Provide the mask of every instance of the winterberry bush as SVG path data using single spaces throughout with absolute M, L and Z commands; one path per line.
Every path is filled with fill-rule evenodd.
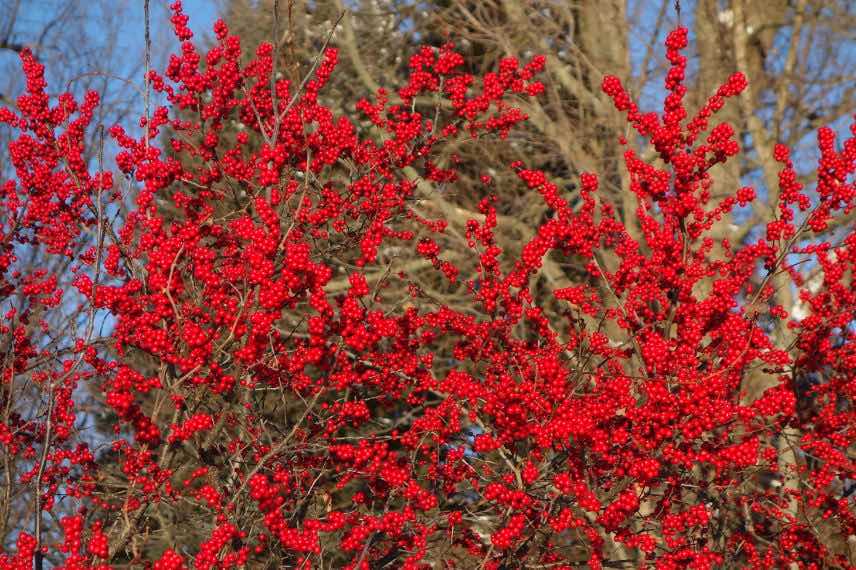
M 687 29 L 678 27 L 665 40 L 669 63 L 662 113 L 642 112 L 617 77 L 604 76 L 601 88 L 627 120 L 627 136 L 614 142 L 621 149 L 641 231 L 636 239 L 598 188 L 598 173 L 583 173 L 571 191 L 520 161 L 506 166 L 546 214 L 518 248 L 499 247 L 497 237 L 514 218 L 500 213 L 496 181 L 486 171 L 476 191 L 479 214 L 465 219 L 439 188 L 455 185 L 458 164 L 434 161 L 438 149 L 473 140 L 502 141 L 528 117 L 515 104 L 542 94 L 545 57 L 502 60 L 497 70 L 475 78 L 454 46 L 426 47 L 410 57 L 408 82 L 396 92 L 352 102 L 350 116 L 337 116 L 325 102 L 324 87 L 336 69 L 337 49 L 325 49 L 301 85 L 276 76 L 274 46 L 263 43 L 251 58 L 221 21 L 214 26 L 217 44 L 204 54 L 196 49 L 179 1 L 171 18 L 181 46 L 163 73 L 149 72 L 146 84 L 166 102 L 144 115 L 137 129 L 107 128 L 118 151 L 113 169 L 84 159 L 99 95 L 48 97 L 41 64 L 26 50 L 21 56 L 28 89 L 0 119 L 17 133 L 8 150 L 16 175 L 2 184 L 0 271 L 2 362 L 3 536 L 11 535 L 0 568 L 439 568 L 789 568 L 854 567 L 854 492 L 856 241 L 851 215 L 856 204 L 856 126 L 844 142 L 829 128 L 819 129 L 816 177 L 802 180 L 784 145 L 772 150 L 780 167 L 777 187 L 735 187 L 728 197 L 711 194 L 717 164 L 744 159 L 735 129 L 715 116 L 747 88 L 747 78 L 736 72 L 692 116 L 684 105 Z M 744 244 L 710 238 L 710 228 L 723 216 L 761 199 L 770 203 L 769 218 Z M 575 266 L 582 278 L 544 290 L 532 284 L 547 263 Z M 448 235 L 463 238 L 470 248 L 465 262 L 450 262 Z M 438 278 L 430 289 L 409 273 L 428 265 Z M 93 415 L 112 425 L 113 433 L 97 434 L 82 419 Z M 467 302 L 444 303 L 440 292 L 451 287 L 464 289 Z M 450 215 L 426 217 L 426 203 Z

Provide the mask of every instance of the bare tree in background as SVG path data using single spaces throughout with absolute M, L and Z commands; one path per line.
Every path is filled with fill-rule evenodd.
M 326 2 L 230 0 L 224 4 L 224 18 L 249 43 L 275 39 L 280 48 L 280 70 L 294 80 L 300 79 L 300 62 L 310 61 L 338 13 L 347 12 L 332 42 L 342 49 L 344 71 L 334 86 L 340 93 L 366 95 L 390 84 L 406 70 L 406 57 L 420 45 L 453 42 L 483 69 L 492 69 L 501 57 L 545 52 L 551 77 L 546 95 L 525 108 L 530 117 L 525 134 L 512 135 L 515 157 L 498 152 L 499 144 L 463 144 L 446 152 L 471 159 L 463 162 L 481 165 L 481 170 L 462 177 L 452 188 L 427 189 L 423 208 L 434 213 L 442 213 L 461 223 L 478 214 L 468 191 L 484 172 L 496 177 L 496 193 L 512 227 L 524 234 L 545 215 L 501 168 L 516 159 L 525 159 L 530 166 L 547 170 L 573 201 L 573 180 L 583 170 L 601 173 L 626 221 L 635 218 L 635 203 L 615 141 L 626 132 L 622 122 L 600 90 L 600 81 L 606 73 L 618 75 L 641 101 L 643 109 L 650 95 L 659 93 L 667 63 L 658 48 L 664 34 L 678 19 L 672 0 L 623 2 L 619 0 L 566 2 L 493 0 L 416 2 L 331 0 Z M 696 40 L 693 70 L 698 106 L 723 78 L 740 69 L 749 77 L 751 88 L 739 105 L 723 110 L 723 119 L 742 125 L 743 138 L 754 160 L 738 165 L 720 166 L 735 187 L 755 181 L 763 188 L 776 188 L 776 168 L 771 149 L 775 141 L 798 147 L 811 140 L 818 125 L 836 124 L 856 110 L 854 95 L 856 60 L 856 7 L 849 1 L 815 1 L 703 0 L 681 3 L 680 17 L 691 22 Z M 716 233 L 735 242 L 750 238 L 762 212 L 756 210 L 737 219 L 723 217 Z M 550 280 L 575 279 L 573 267 L 547 267 Z M 645 53 L 628 53 L 629 38 L 645 38 Z M 278 9 L 279 37 L 273 38 L 275 4 Z M 433 101 L 421 100 L 418 107 L 430 114 Z M 647 161 L 657 159 L 653 149 L 640 149 Z M 777 197 L 768 195 L 767 208 Z M 526 235 L 510 235 L 515 242 Z
M 838 125 L 856 111 L 856 4 L 847 0 L 701 0 L 677 3 L 672 0 L 600 1 L 435 0 L 428 2 L 360 0 L 330 0 L 323 2 L 230 0 L 223 5 L 226 20 L 247 42 L 271 41 L 279 47 L 279 69 L 296 83 L 301 76 L 300 62 L 310 62 L 338 14 L 346 13 L 332 40 L 345 57 L 330 93 L 360 96 L 385 88 L 404 75 L 408 56 L 422 44 L 455 43 L 478 68 L 475 73 L 494 68 L 502 57 L 546 53 L 550 79 L 544 96 L 523 105 L 530 119 L 508 146 L 481 141 L 446 149 L 440 166 L 462 156 L 462 164 L 478 165 L 478 170 L 462 171 L 458 181 L 448 185 L 420 184 L 420 200 L 415 209 L 426 216 L 448 219 L 452 228 L 444 237 L 446 250 L 462 268 L 468 265 L 468 251 L 462 229 L 468 219 L 482 219 L 476 208 L 480 175 L 492 175 L 499 206 L 502 247 L 512 252 L 528 240 L 546 214 L 505 167 L 516 159 L 548 172 L 573 204 L 576 196 L 574 182 L 582 171 L 598 172 L 633 237 L 638 238 L 636 203 L 616 140 L 631 133 L 601 91 L 601 79 L 607 73 L 620 76 L 646 111 L 646 102 L 659 97 L 667 63 L 660 49 L 664 34 L 681 20 L 692 28 L 695 41 L 690 67 L 696 100 L 690 103 L 692 114 L 732 72 L 742 71 L 751 84 L 738 103 L 726 106 L 718 120 L 736 125 L 749 159 L 715 166 L 713 195 L 723 196 L 746 184 L 755 185 L 763 199 L 716 222 L 712 235 L 738 245 L 755 239 L 761 222 L 777 204 L 778 168 L 771 151 L 777 141 L 796 149 L 798 165 L 812 148 L 816 129 L 823 124 Z M 460 308 L 464 291 L 440 282 L 429 264 L 398 265 L 394 246 L 383 251 L 387 272 L 404 271 L 419 284 L 423 295 Z M 549 290 L 588 280 L 581 265 L 547 258 L 537 287 L 549 307 Z M 777 277 L 775 301 L 790 313 L 800 310 L 795 290 Z M 776 381 L 758 369 L 746 381 L 749 400 Z M 787 473 L 803 459 L 784 451 L 788 439 L 799 434 L 786 432 L 780 443 Z M 854 219 L 853 214 L 829 228 L 827 239 L 834 244 Z M 658 155 L 651 147 L 637 149 L 644 160 L 657 164 Z M 434 112 L 435 100 L 418 100 L 416 107 L 427 115 Z M 774 333 L 787 345 L 790 333 L 782 327 Z M 647 46 L 642 52 L 629 53 L 630 42 Z M 744 525 L 745 513 L 734 513 L 733 524 Z M 796 488 L 796 478 L 784 482 L 787 488 Z

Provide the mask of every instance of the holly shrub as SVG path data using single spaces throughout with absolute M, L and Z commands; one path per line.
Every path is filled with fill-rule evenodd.
M 21 56 L 27 91 L 0 118 L 16 134 L 7 151 L 15 172 L 0 189 L 0 268 L 4 492 L 9 538 L 0 568 L 374 568 L 854 568 L 854 447 L 856 379 L 856 231 L 856 137 L 840 141 L 829 127 L 818 130 L 816 176 L 798 176 L 787 147 L 775 146 L 779 187 L 736 187 L 726 196 L 711 193 L 717 164 L 748 159 L 733 127 L 715 117 L 747 88 L 747 78 L 736 72 L 691 116 L 685 105 L 687 29 L 673 29 L 665 43 L 669 64 L 662 112 L 642 113 L 617 77 L 604 76 L 601 88 L 627 120 L 627 136 L 617 141 L 637 210 L 619 215 L 593 172 L 580 173 L 576 188 L 561 188 L 521 161 L 506 166 L 546 215 L 516 247 L 501 247 L 497 238 L 514 223 L 489 172 L 467 191 L 477 206 L 463 220 L 451 194 L 461 163 L 434 161 L 437 149 L 474 140 L 508 141 L 526 117 L 519 104 L 543 93 L 545 57 L 503 59 L 495 71 L 474 78 L 454 46 L 425 47 L 410 57 L 407 84 L 359 101 L 330 103 L 324 86 L 336 69 L 337 49 L 324 49 L 304 82 L 296 84 L 276 74 L 271 43 L 248 55 L 222 21 L 214 26 L 217 41 L 206 54 L 196 48 L 179 1 L 171 17 L 181 48 L 163 73 L 148 72 L 146 100 L 159 101 L 132 129 L 116 125 L 99 132 L 116 148 L 114 169 L 91 143 L 99 94 L 48 96 L 43 66 L 26 50 Z M 713 225 L 757 201 L 768 218 L 739 243 L 710 237 Z M 584 277 L 533 286 L 547 265 L 574 268 Z M 453 242 L 467 244 L 466 263 L 448 261 Z M 449 288 L 462 289 L 466 303 L 444 301 Z M 431 287 L 410 275 L 418 269 L 434 276 Z

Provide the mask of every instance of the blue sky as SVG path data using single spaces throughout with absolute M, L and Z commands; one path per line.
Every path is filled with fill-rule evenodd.
M 210 34 L 213 24 L 218 16 L 220 7 L 218 0 L 183 0 L 184 11 L 190 18 L 189 24 L 195 35 L 194 40 Z M 144 19 L 143 0 L 131 0 L 128 7 L 128 17 L 123 35 L 126 39 L 122 47 L 127 48 L 129 53 L 142 56 L 144 47 Z M 170 0 L 150 0 L 152 24 L 151 34 L 153 45 L 156 49 L 163 47 L 155 44 L 155 39 L 167 40 L 174 45 L 175 39 L 171 31 L 171 25 L 168 20 Z M 130 0 L 120 0 L 127 4 Z M 167 50 L 159 49 L 160 53 Z
M 144 0 L 86 0 L 82 2 L 70 2 L 66 0 L 42 0 L 20 3 L 17 11 L 13 10 L 14 3 L 0 0 L 0 38 L 15 44 L 33 46 L 38 57 L 45 64 L 49 92 L 56 94 L 70 87 L 73 92 L 91 88 L 121 97 L 132 116 L 142 114 L 142 103 L 125 93 L 132 84 L 137 90 L 143 85 L 144 39 Z M 169 20 L 169 0 L 150 0 L 153 68 L 162 69 L 168 55 L 177 48 L 177 42 L 171 31 Z M 209 34 L 220 8 L 220 0 L 184 0 L 185 11 L 189 16 L 198 41 Z M 6 49 L 0 51 L 0 94 L 14 100 L 24 87 L 18 54 Z
M 118 71 L 121 76 L 136 76 L 137 81 L 142 81 L 142 75 L 138 72 L 144 62 L 145 46 L 143 0 L 117 0 L 116 4 L 125 13 L 121 25 L 119 50 L 128 56 L 119 62 L 124 64 Z M 150 0 L 152 59 L 153 68 L 162 70 L 170 53 L 174 52 L 178 46 L 169 21 L 171 0 Z M 183 0 L 184 11 L 190 18 L 189 25 L 194 32 L 194 41 L 198 42 L 207 36 L 211 36 L 212 27 L 219 14 L 220 4 L 217 0 Z M 93 29 L 93 36 L 97 37 L 98 31 Z

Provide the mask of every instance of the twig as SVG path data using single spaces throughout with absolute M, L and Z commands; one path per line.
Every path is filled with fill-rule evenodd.
M 47 457 L 52 433 L 52 422 L 51 418 L 54 404 L 53 383 L 51 383 L 49 389 L 49 397 L 44 443 L 35 480 L 35 490 L 34 505 L 35 511 L 34 532 L 34 536 L 36 540 L 35 561 L 35 570 L 42 570 L 43 566 L 43 556 L 41 550 L 41 528 L 42 524 L 41 509 L 42 511 L 41 496 L 42 492 L 41 485 L 41 481 L 47 461 Z
M 279 125 L 281 121 L 294 105 L 309 79 L 314 73 L 334 33 L 345 14 L 344 10 L 339 15 L 337 19 L 334 23 L 314 61 L 309 71 L 304 77 L 298 88 L 292 96 L 288 104 L 278 116 L 274 127 L 273 144 L 276 144 L 279 129 Z
M 145 45 L 145 74 L 144 78 L 145 90 L 145 95 L 144 100 L 146 124 L 145 135 L 145 146 L 147 151 L 149 147 L 150 131 L 150 83 L 149 78 L 151 61 L 150 16 L 149 0 L 144 0 L 144 23 Z

